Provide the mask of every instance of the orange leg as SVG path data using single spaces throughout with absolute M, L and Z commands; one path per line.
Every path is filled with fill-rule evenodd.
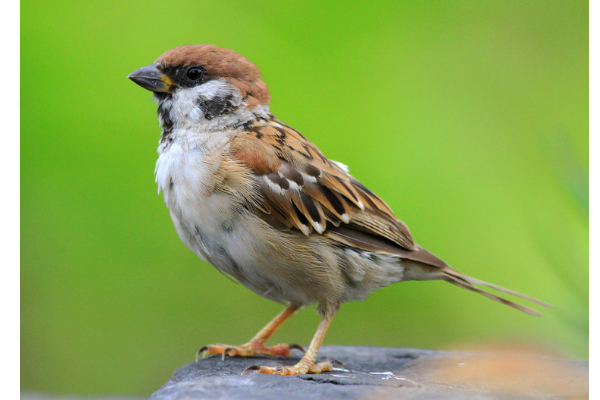
M 283 367 L 252 366 L 246 369 L 242 374 L 251 371 L 256 371 L 256 373 L 266 374 L 289 375 L 299 375 L 309 373 L 315 374 L 328 371 L 332 371 L 334 363 L 339 365 L 343 368 L 342 363 L 336 360 L 332 360 L 316 363 L 318 351 L 323 341 L 324 337 L 333 317 L 331 316 L 323 316 L 321 321 L 308 349 L 304 356 L 296 365 Z
M 256 354 L 271 356 L 279 355 L 289 357 L 292 349 L 298 349 L 304 353 L 304 349 L 298 345 L 279 344 L 271 347 L 266 347 L 265 343 L 280 326 L 292 315 L 297 311 L 298 306 L 289 306 L 277 316 L 267 325 L 251 340 L 246 344 L 239 346 L 231 346 L 222 344 L 210 345 L 202 347 L 198 352 L 196 358 L 196 362 L 203 353 L 205 356 L 215 354 L 221 354 L 223 358 L 227 355 L 232 356 L 243 356 L 247 357 Z

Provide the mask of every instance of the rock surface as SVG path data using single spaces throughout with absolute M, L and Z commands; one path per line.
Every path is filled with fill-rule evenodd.
M 522 354 L 457 352 L 391 348 L 323 346 L 319 354 L 319 360 L 337 359 L 343 362 L 345 368 L 317 375 L 285 376 L 262 375 L 254 373 L 240 374 L 244 369 L 253 365 L 294 365 L 302 354 L 293 354 L 291 358 L 275 357 L 227 357 L 223 360 L 214 355 L 179 368 L 165 385 L 151 396 L 151 400 L 222 399 L 291 399 L 383 399 L 445 399 L 449 400 L 468 399 L 488 400 L 493 399 L 533 399 L 558 398 L 581 399 L 588 398 L 589 372 L 588 362 L 557 359 L 543 356 Z

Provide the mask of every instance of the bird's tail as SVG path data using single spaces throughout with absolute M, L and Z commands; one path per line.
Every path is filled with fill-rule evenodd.
M 516 296 L 530 301 L 548 308 L 553 308 L 553 306 L 544 302 L 523 294 L 492 284 L 464 275 L 450 268 L 446 268 L 442 273 L 444 274 L 444 280 L 457 286 L 477 293 L 496 301 L 533 316 L 541 316 L 541 314 L 529 308 L 490 293 L 482 290 L 475 285 L 485 286 L 496 290 L 500 292 Z

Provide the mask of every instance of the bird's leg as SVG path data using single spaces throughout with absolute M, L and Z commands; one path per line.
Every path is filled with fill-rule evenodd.
M 285 344 L 280 344 L 270 347 L 265 346 L 266 342 L 279 327 L 292 315 L 297 311 L 298 307 L 293 304 L 284 310 L 278 315 L 247 343 L 239 346 L 231 346 L 222 344 L 210 345 L 202 347 L 197 353 L 196 360 L 198 360 L 202 354 L 206 355 L 221 354 L 223 358 L 227 355 L 232 356 L 252 356 L 256 354 L 271 356 L 279 355 L 289 357 L 292 349 L 298 349 L 304 353 L 304 349 L 301 346 L 294 344 L 289 345 Z
M 243 374 L 249 371 L 257 371 L 255 373 L 285 375 L 299 375 L 309 373 L 315 374 L 328 371 L 332 371 L 334 363 L 343 368 L 341 362 L 336 360 L 330 360 L 318 363 L 315 363 L 319 349 L 323 341 L 324 337 L 333 317 L 334 316 L 323 316 L 311 343 L 303 358 L 294 366 L 277 367 L 259 366 L 252 366 L 244 370 Z

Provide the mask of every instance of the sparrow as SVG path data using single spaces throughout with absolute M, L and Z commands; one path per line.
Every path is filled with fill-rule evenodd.
M 283 367 L 253 366 L 245 370 L 264 374 L 295 375 L 331 371 L 338 360 L 315 361 L 325 334 L 341 304 L 364 299 L 371 291 L 402 281 L 443 280 L 534 316 L 540 316 L 538 312 L 483 290 L 477 286 L 487 287 L 534 302 L 547 308 L 551 305 L 530 297 L 462 274 L 415 242 L 408 228 L 379 197 L 351 175 L 346 165 L 329 159 L 301 133 L 272 115 L 269 108 L 270 94 L 257 67 L 236 52 L 211 45 L 190 45 L 168 50 L 152 64 L 132 72 L 127 78 L 153 93 L 161 129 L 155 173 L 158 191 L 162 193 L 177 233 L 184 244 L 201 259 L 261 296 L 287 306 L 249 342 L 239 346 L 219 344 L 201 347 L 197 355 L 251 356 L 256 354 L 290 356 L 292 349 L 304 350 L 301 346 L 282 344 L 268 347 L 265 342 L 291 315 L 304 306 L 316 303 L 321 320 L 309 347 L 296 365 Z

